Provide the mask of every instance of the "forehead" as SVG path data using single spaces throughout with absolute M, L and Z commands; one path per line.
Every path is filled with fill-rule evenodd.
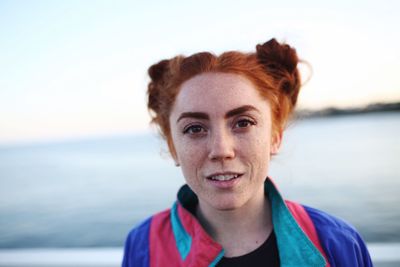
M 238 74 L 224 73 L 206 73 L 195 76 L 183 83 L 175 102 L 175 108 L 183 111 L 192 110 L 207 112 L 206 111 L 224 110 L 244 105 L 268 105 L 267 101 L 261 96 L 255 86 L 246 78 Z

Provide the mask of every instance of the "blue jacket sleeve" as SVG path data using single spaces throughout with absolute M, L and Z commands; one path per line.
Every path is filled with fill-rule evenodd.
M 326 213 L 309 207 L 305 207 L 313 222 L 317 231 L 321 244 L 323 247 L 328 258 L 329 262 L 332 267 L 346 266 L 359 267 L 372 267 L 373 265 L 369 253 L 365 244 L 358 232 L 352 226 L 345 222 Z
M 149 218 L 131 231 L 128 236 L 125 243 L 123 260 L 122 263 L 122 267 L 149 267 L 149 235 L 151 222 L 151 218 Z

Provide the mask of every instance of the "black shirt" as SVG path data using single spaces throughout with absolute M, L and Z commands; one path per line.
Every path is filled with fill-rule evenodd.
M 237 267 L 246 266 L 259 267 L 257 266 L 279 267 L 280 263 L 277 245 L 276 238 L 273 230 L 272 232 L 265 242 L 257 249 L 247 254 L 241 256 L 229 258 L 224 257 L 218 262 L 217 267 Z M 186 203 L 185 208 L 195 216 L 195 213 L 198 202 L 197 198 L 195 198 L 191 201 Z
M 279 267 L 280 265 L 279 257 L 275 234 L 272 232 L 265 242 L 261 246 L 255 250 L 247 254 L 241 256 L 229 258 L 223 257 L 216 266 L 218 267 L 229 267 L 250 266 L 255 267 L 259 266 Z

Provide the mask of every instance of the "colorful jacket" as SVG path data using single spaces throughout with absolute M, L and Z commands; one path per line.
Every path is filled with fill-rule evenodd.
M 329 266 L 333 267 L 338 266 L 352 267 L 365 266 L 373 266 L 367 248 L 361 237 L 353 227 L 341 220 L 318 210 L 292 202 L 284 200 L 273 183 L 268 177 L 265 183 L 265 192 L 269 199 L 271 204 L 273 226 L 276 235 L 281 267 L 294 267 L 311 266 L 318 267 Z M 185 208 L 197 201 L 197 197 L 186 184 L 178 193 L 178 200 L 171 209 L 157 214 L 146 220 L 130 232 L 126 241 L 122 267 L 130 267 L 189 266 L 198 267 L 215 266 L 224 254 L 223 248 L 208 235 L 193 215 Z

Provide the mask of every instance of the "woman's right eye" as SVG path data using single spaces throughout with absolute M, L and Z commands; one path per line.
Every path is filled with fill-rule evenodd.
M 206 131 L 204 127 L 200 125 L 192 125 L 187 127 L 186 127 L 183 132 L 185 134 L 198 134 L 202 133 Z

